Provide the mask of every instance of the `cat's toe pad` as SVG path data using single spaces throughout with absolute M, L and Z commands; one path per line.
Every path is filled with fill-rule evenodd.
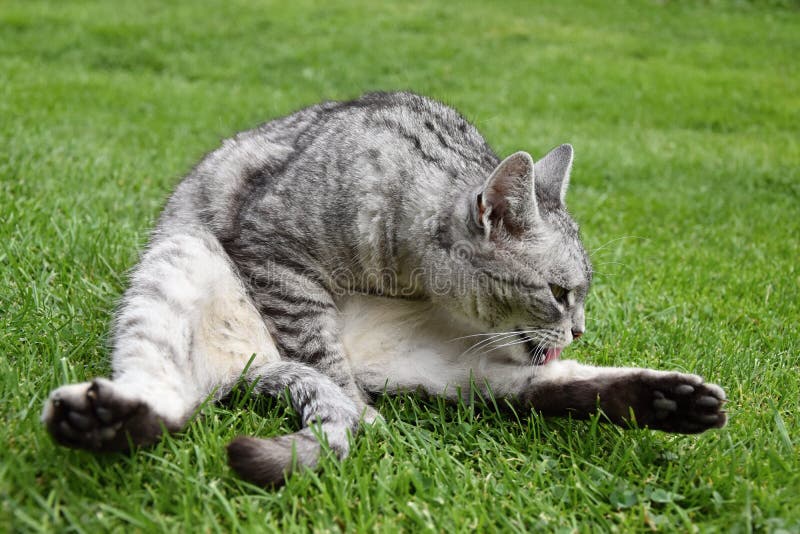
M 645 379 L 652 399 L 650 409 L 645 409 L 641 415 L 642 422 L 651 428 L 682 433 L 698 433 L 711 428 L 721 428 L 727 423 L 727 414 L 723 409 L 726 398 L 724 391 L 715 384 L 705 383 L 700 376 L 680 373 L 655 373 Z
M 125 450 L 130 446 L 124 431 L 127 427 L 140 427 L 142 418 L 147 418 L 150 412 L 149 407 L 139 400 L 129 398 L 121 394 L 110 380 L 99 378 L 92 381 L 63 386 L 53 391 L 47 401 L 41 419 L 56 442 L 69 447 L 100 451 Z

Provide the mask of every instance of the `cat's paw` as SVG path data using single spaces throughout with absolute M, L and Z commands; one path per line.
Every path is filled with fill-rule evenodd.
M 55 441 L 64 446 L 104 452 L 128 450 L 131 444 L 138 445 L 155 441 L 161 433 L 161 422 L 148 405 L 140 400 L 131 398 L 118 391 L 113 382 L 100 378 L 91 381 L 63 386 L 53 391 L 46 402 L 42 417 L 42 421 Z
M 639 407 L 635 411 L 638 424 L 654 429 L 687 434 L 699 433 L 712 428 L 720 428 L 726 425 L 727 415 L 724 409 L 726 397 L 722 388 L 715 384 L 705 383 L 702 378 L 696 375 L 673 372 L 646 371 L 642 378 Z

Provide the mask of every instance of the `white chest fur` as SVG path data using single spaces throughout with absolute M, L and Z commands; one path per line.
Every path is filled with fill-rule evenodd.
M 390 392 L 420 387 L 433 394 L 455 395 L 457 389 L 468 390 L 471 379 L 478 380 L 490 373 L 506 373 L 521 369 L 519 365 L 512 363 L 504 348 L 488 351 L 474 350 L 473 346 L 486 338 L 431 303 L 355 295 L 344 298 L 338 303 L 342 319 L 342 338 L 348 353 L 353 371 L 360 382 L 369 389 Z

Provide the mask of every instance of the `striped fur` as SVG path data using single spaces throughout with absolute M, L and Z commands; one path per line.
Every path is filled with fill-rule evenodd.
M 230 463 L 244 478 L 263 485 L 280 484 L 296 467 L 315 467 L 321 453 L 320 435 L 337 456 L 344 457 L 360 422 L 377 418 L 364 393 L 421 388 L 451 398 L 474 382 L 523 406 L 555 414 L 589 415 L 600 404 L 612 420 L 623 425 L 631 413 L 653 428 L 690 433 L 725 424 L 722 391 L 697 377 L 637 369 L 604 369 L 551 360 L 585 329 L 583 303 L 591 281 L 591 266 L 564 203 L 572 162 L 572 147 L 563 144 L 536 162 L 525 151 L 501 160 L 472 125 L 447 105 L 410 93 L 373 93 L 349 102 L 325 102 L 236 135 L 203 159 L 175 189 L 132 276 L 114 321 L 113 378 L 64 386 L 51 393 L 42 416 L 51 435 L 63 445 L 99 451 L 119 450 L 156 441 L 163 431 L 179 431 L 202 401 L 224 397 L 243 376 L 259 394 L 278 395 L 287 390 L 304 426 L 294 434 L 269 438 L 238 437 L 228 448 Z

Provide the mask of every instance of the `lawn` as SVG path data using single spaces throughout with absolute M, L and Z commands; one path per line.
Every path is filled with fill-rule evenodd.
M 800 531 L 800 117 L 800 11 L 794 2 L 472 2 L 457 6 L 446 2 L 347 3 L 211 1 L 177 2 L 7 1 L 0 4 L 0 439 L 0 531 L 122 531 L 341 530 L 530 531 Z M 237 434 L 275 435 L 295 428 L 298 420 L 284 401 L 240 398 L 223 407 L 206 406 L 184 434 L 134 454 L 103 457 L 56 447 L 38 422 L 44 398 L 58 384 L 108 374 L 107 329 L 111 312 L 165 197 L 191 165 L 231 133 L 319 100 L 354 97 L 365 90 L 409 88 L 452 103 L 478 126 L 501 155 L 525 148 L 537 157 L 564 141 L 574 144 L 576 157 L 568 201 L 598 271 L 588 305 L 588 332 L 564 356 L 604 365 L 635 365 L 695 372 L 727 388 L 729 427 L 697 436 L 677 436 L 583 422 L 499 413 L 489 400 L 454 406 L 410 396 L 378 401 L 388 425 L 368 429 L 356 438 L 351 458 L 341 463 L 326 458 L 319 472 L 296 475 L 279 491 L 266 491 L 242 482 L 227 468 L 224 445 Z

